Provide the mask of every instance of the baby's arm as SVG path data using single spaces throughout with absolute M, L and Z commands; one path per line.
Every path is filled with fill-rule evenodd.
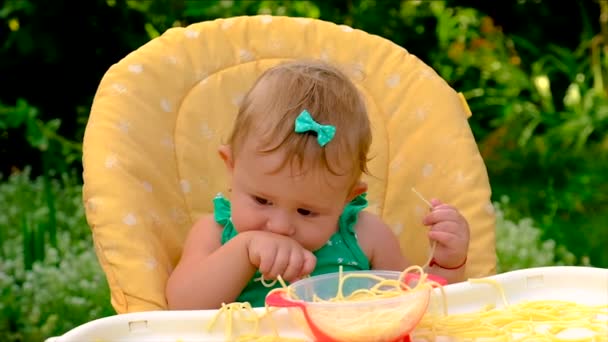
M 367 256 L 372 269 L 381 270 L 385 270 L 402 271 L 411 265 L 409 261 L 403 256 L 397 239 L 395 235 L 387 225 L 382 221 L 380 217 L 365 211 L 361 211 L 355 228 L 359 243 L 363 251 Z
M 248 234 L 239 234 L 225 244 L 221 246 L 221 227 L 215 223 L 212 216 L 206 216 L 199 220 L 192 228 L 185 243 L 181 259 L 167 281 L 166 294 L 169 309 L 176 310 L 201 309 L 214 309 L 220 307 L 222 303 L 233 303 L 257 269 L 249 261 L 247 245 Z

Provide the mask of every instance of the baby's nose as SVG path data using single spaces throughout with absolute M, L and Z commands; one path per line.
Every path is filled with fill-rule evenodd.
M 288 216 L 283 214 L 274 215 L 268 219 L 267 226 L 268 231 L 281 235 L 290 236 L 294 234 L 295 230 L 292 223 L 290 221 Z

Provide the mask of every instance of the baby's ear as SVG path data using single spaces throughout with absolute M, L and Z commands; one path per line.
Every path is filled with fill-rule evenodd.
M 234 162 L 233 160 L 231 147 L 228 145 L 221 145 L 218 149 L 218 153 L 220 157 L 224 162 L 226 167 L 229 172 L 232 172 L 234 168 Z
M 351 201 L 356 197 L 366 192 L 368 188 L 367 183 L 363 182 L 364 181 L 359 180 L 353 187 L 351 190 L 349 195 L 347 199 L 347 203 Z

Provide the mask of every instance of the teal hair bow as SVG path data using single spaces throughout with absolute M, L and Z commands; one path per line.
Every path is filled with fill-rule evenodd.
M 308 111 L 305 109 L 297 116 L 295 123 L 295 133 L 303 133 L 307 132 L 312 131 L 316 132 L 317 136 L 317 140 L 321 148 L 331 141 L 334 137 L 336 132 L 336 128 L 331 125 L 324 125 L 320 124 L 314 120 Z

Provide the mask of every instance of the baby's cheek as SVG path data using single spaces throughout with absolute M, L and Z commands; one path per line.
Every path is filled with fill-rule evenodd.
M 308 250 L 315 251 L 326 245 L 332 236 L 337 230 L 337 225 L 333 224 L 333 220 L 329 220 L 328 222 L 321 222 L 317 225 L 309 227 L 307 227 L 306 232 L 307 234 L 305 238 L 306 242 L 301 244 Z
M 232 222 L 236 230 L 240 232 L 255 230 L 261 230 L 263 227 L 263 219 L 255 210 L 250 210 L 246 207 L 235 205 L 232 209 Z

